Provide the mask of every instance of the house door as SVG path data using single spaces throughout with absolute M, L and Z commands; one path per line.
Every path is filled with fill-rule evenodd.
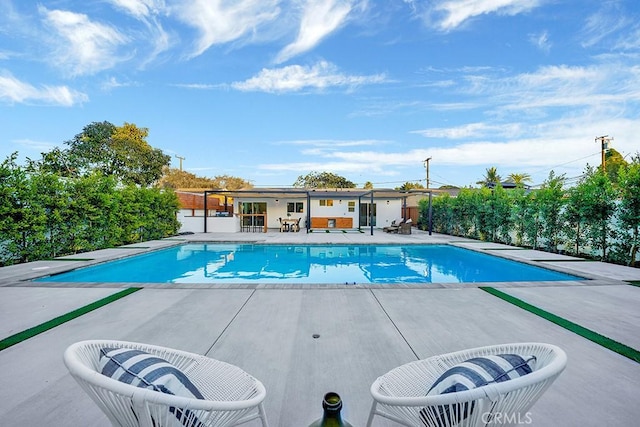
M 267 202 L 243 202 L 241 205 L 241 212 L 240 216 L 241 226 L 241 231 L 262 231 L 266 232 L 266 222 Z
M 376 225 L 376 204 L 366 203 L 360 203 L 360 226 L 363 227 L 367 226 Z

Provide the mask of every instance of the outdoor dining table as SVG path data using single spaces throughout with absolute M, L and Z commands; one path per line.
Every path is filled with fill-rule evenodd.
M 284 230 L 281 229 L 281 231 L 292 231 L 293 227 L 298 221 L 298 219 L 292 218 L 281 219 L 283 225 Z

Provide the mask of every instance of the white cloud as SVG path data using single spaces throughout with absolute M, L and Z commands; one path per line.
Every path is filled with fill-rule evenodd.
M 206 90 L 210 90 L 218 88 L 222 87 L 219 85 L 205 84 L 195 83 L 187 83 L 183 84 L 174 84 L 173 86 L 189 89 Z
M 547 172 L 551 169 L 561 172 L 568 167 L 580 172 L 586 162 L 599 165 L 600 147 L 595 141 L 595 136 L 615 131 L 614 148 L 623 153 L 634 153 L 634 129 L 637 125 L 637 121 L 628 119 L 594 118 L 589 115 L 581 115 L 573 117 L 566 117 L 540 124 L 531 130 L 525 138 L 497 138 L 493 141 L 483 138 L 448 146 L 442 143 L 435 148 L 420 150 L 410 154 L 414 156 L 428 156 L 437 159 L 438 164 L 467 166 L 486 165 L 527 168 L 531 172 L 538 168 Z
M 53 29 L 57 37 L 53 40 L 54 50 L 51 60 L 54 66 L 64 69 L 71 76 L 91 74 L 113 67 L 117 63 L 122 60 L 118 54 L 118 48 L 128 41 L 127 37 L 111 26 L 91 21 L 87 15 L 63 10 L 50 10 L 40 5 L 39 11 L 43 18 L 45 23 Z
M 591 15 L 586 19 L 582 33 L 582 47 L 591 47 L 599 43 L 611 35 L 626 27 L 630 22 L 624 12 L 617 9 L 619 5 L 614 2 L 604 2 L 600 11 Z
M 276 63 L 282 63 L 299 54 L 307 51 L 315 47 L 323 39 L 336 30 L 345 22 L 354 5 L 352 1 L 336 0 L 319 1 L 308 1 L 304 8 L 296 40 L 281 50 L 276 59 Z
M 236 40 L 242 37 L 254 34 L 260 26 L 278 18 L 280 11 L 278 0 L 237 0 L 233 1 L 215 0 L 189 0 L 186 4 L 177 1 L 172 10 L 184 23 L 197 29 L 201 34 L 190 57 L 197 57 L 214 45 L 221 44 Z
M 427 6 L 422 6 L 418 9 L 418 4 L 414 2 L 409 2 L 414 13 L 422 17 L 426 24 L 443 31 L 450 31 L 459 27 L 469 20 L 482 15 L 493 14 L 511 16 L 527 12 L 539 6 L 545 0 L 436 0 L 433 2 L 429 2 Z
M 540 50 L 546 53 L 550 52 L 552 44 L 549 39 L 549 35 L 547 31 L 543 31 L 543 32 L 535 34 L 529 34 L 529 41 L 536 47 Z
M 110 0 L 113 5 L 118 9 L 122 10 L 144 24 L 148 30 L 143 36 L 145 41 L 150 41 L 154 47 L 148 57 L 144 62 L 143 65 L 152 61 L 160 54 L 168 49 L 173 45 L 173 41 L 170 35 L 164 29 L 158 16 L 168 13 L 164 0 Z
M 372 146 L 381 144 L 384 141 L 376 140 L 333 140 L 330 139 L 326 140 L 305 140 L 283 141 L 278 142 L 277 144 L 289 145 L 306 146 L 325 149 L 329 148 L 334 149 L 338 147 Z
M 112 76 L 102 82 L 101 87 L 104 91 L 109 91 L 113 89 L 124 87 L 128 87 L 137 85 L 136 83 L 130 82 L 124 82 L 120 81 L 115 77 Z
M 589 108 L 610 108 L 619 109 L 630 108 L 624 103 L 640 101 L 640 88 L 637 84 L 640 73 L 640 67 L 602 58 L 602 63 L 588 66 L 569 66 L 565 65 L 543 66 L 532 72 L 509 76 L 500 76 L 477 74 L 464 76 L 467 87 L 459 89 L 467 95 L 483 97 L 487 106 L 494 105 L 494 112 L 518 111 L 530 114 L 543 112 L 549 108 L 571 107 L 578 110 Z
M 31 103 L 48 105 L 71 106 L 88 101 L 87 95 L 64 86 L 52 86 L 44 85 L 38 88 L 30 84 L 20 81 L 9 73 L 4 73 L 0 75 L 0 100 L 11 103 L 23 103 L 27 104 Z
M 412 132 L 427 138 L 461 140 L 459 145 L 441 147 L 430 151 L 439 157 L 441 162 L 465 164 L 493 164 L 550 165 L 582 158 L 598 151 L 591 143 L 596 135 L 621 132 L 623 149 L 630 149 L 632 128 L 638 125 L 637 119 L 640 91 L 637 82 L 640 77 L 640 67 L 632 63 L 613 62 L 608 58 L 603 58 L 602 63 L 589 66 L 544 66 L 533 72 L 503 77 L 478 74 L 466 77 L 469 84 L 463 94 L 485 100 L 483 108 L 490 121 L 465 123 L 445 128 L 430 128 Z M 544 119 L 553 116 L 553 121 Z
M 515 123 L 500 125 L 493 125 L 485 123 L 469 123 L 461 126 L 446 128 L 432 128 L 423 130 L 413 131 L 411 133 L 419 134 L 428 138 L 452 139 L 483 138 L 488 136 L 499 137 L 511 136 L 519 135 L 522 131 L 522 125 Z
M 33 151 L 41 153 L 51 151 L 57 145 L 50 142 L 30 140 L 31 139 L 20 139 L 18 140 L 13 140 L 12 143 L 18 146 L 24 147 L 27 151 Z
M 264 69 L 257 75 L 245 81 L 231 83 L 232 88 L 243 91 L 260 91 L 272 93 L 279 93 L 300 91 L 306 89 L 324 89 L 332 87 L 345 87 L 352 88 L 357 86 L 384 82 L 386 77 L 381 74 L 365 76 L 349 75 L 340 73 L 336 66 L 326 61 L 321 61 L 312 66 L 293 65 L 274 69 Z
M 109 0 L 112 4 L 138 19 L 143 19 L 156 14 L 165 8 L 165 2 L 162 0 Z

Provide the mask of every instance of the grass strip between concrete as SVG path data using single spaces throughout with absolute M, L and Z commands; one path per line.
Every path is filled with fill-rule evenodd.
M 109 296 L 96 301 L 36 326 L 10 336 L 0 341 L 0 351 L 40 334 L 60 325 L 90 312 L 131 294 L 144 288 L 138 287 L 128 288 Z
M 551 322 L 577 334 L 608 349 L 624 356 L 636 362 L 640 363 L 640 351 L 614 340 L 604 336 L 596 332 L 549 312 L 532 305 L 522 300 L 494 288 L 490 287 L 480 287 L 480 289 L 505 301 L 515 305 L 529 312 L 537 315 Z

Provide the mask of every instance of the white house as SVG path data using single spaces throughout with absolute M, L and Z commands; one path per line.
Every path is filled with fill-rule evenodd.
M 235 190 L 178 190 L 181 206 L 178 218 L 182 225 L 180 232 L 265 232 L 269 229 L 281 229 L 284 222 L 288 228 L 304 232 L 321 229 L 358 229 L 363 230 L 388 227 L 394 220 L 408 219 L 411 215 L 414 225 L 417 221 L 417 199 L 428 197 L 431 190 L 353 189 L 326 189 L 273 188 L 267 189 Z

